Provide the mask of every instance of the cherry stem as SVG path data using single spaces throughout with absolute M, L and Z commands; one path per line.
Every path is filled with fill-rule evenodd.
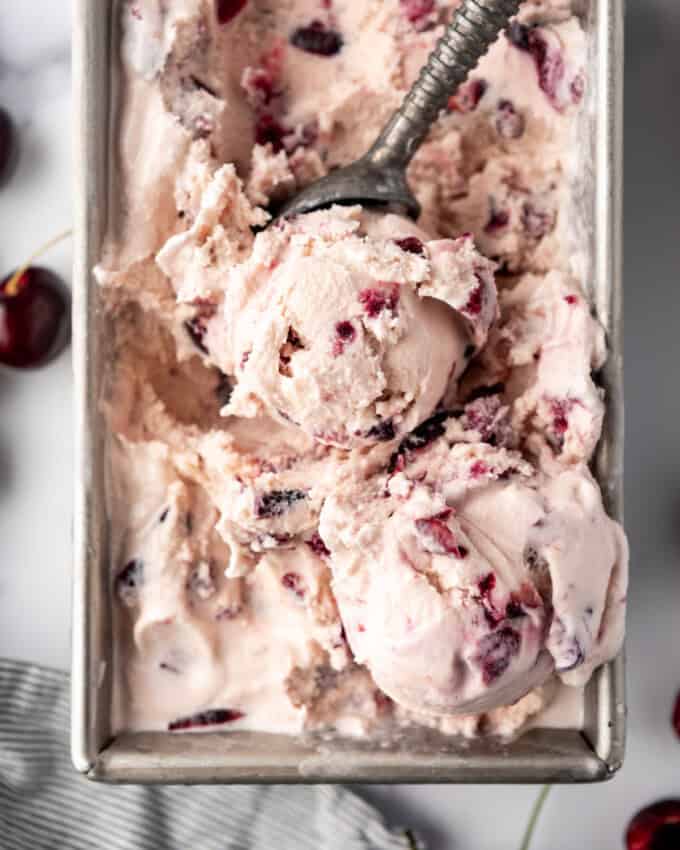
M 60 242 L 72 235 L 72 229 L 68 229 L 60 233 L 45 243 L 33 253 L 25 263 L 21 265 L 8 281 L 4 288 L 4 292 L 9 296 L 13 296 L 17 294 L 19 290 L 19 285 L 22 277 L 27 270 L 34 261 Z
M 538 820 L 542 811 L 549 793 L 552 787 L 551 785 L 544 785 L 541 789 L 534 803 L 522 842 L 520 846 L 520 850 L 529 850 Z

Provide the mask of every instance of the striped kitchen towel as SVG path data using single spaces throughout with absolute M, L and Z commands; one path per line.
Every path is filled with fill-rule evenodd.
M 68 742 L 69 702 L 68 676 L 63 672 L 0 658 L 0 848 L 10 850 L 98 850 L 317 850 L 408 850 L 416 845 L 409 835 L 388 830 L 376 810 L 341 786 L 113 786 L 96 784 L 78 775 L 70 761 Z

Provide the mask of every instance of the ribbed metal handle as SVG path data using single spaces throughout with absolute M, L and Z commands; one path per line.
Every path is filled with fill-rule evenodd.
M 447 30 L 439 41 L 402 105 L 381 133 L 365 158 L 378 167 L 406 167 L 427 135 L 430 128 L 448 101 L 508 23 L 510 18 L 516 14 L 522 0 L 463 0 Z

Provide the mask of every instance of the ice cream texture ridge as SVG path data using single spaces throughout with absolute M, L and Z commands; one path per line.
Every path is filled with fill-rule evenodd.
M 453 736 L 513 736 L 539 721 L 559 691 L 579 688 L 622 647 L 629 554 L 623 530 L 608 515 L 590 465 L 604 426 L 605 398 L 596 376 L 607 359 L 606 334 L 592 310 L 574 201 L 579 119 L 589 98 L 585 35 L 571 0 L 530 0 L 445 108 L 411 165 L 408 178 L 423 208 L 419 221 L 362 206 L 341 206 L 274 222 L 269 211 L 317 178 L 363 154 L 413 81 L 458 3 L 441 0 L 127 0 L 121 7 L 120 102 L 112 156 L 117 175 L 111 222 L 96 271 L 110 353 L 101 404 L 106 423 L 115 645 L 114 727 L 118 730 L 248 730 L 372 737 L 425 727 Z

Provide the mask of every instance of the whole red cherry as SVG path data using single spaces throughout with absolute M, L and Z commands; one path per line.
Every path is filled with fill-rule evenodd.
M 631 821 L 626 832 L 626 844 L 627 850 L 678 850 L 680 846 L 680 799 L 668 799 L 651 805 L 639 811 Z
M 0 363 L 17 369 L 28 369 L 42 366 L 58 355 L 68 344 L 70 336 L 70 292 L 60 278 L 53 272 L 46 268 L 38 266 L 29 266 L 17 277 L 12 273 L 0 282 Z

